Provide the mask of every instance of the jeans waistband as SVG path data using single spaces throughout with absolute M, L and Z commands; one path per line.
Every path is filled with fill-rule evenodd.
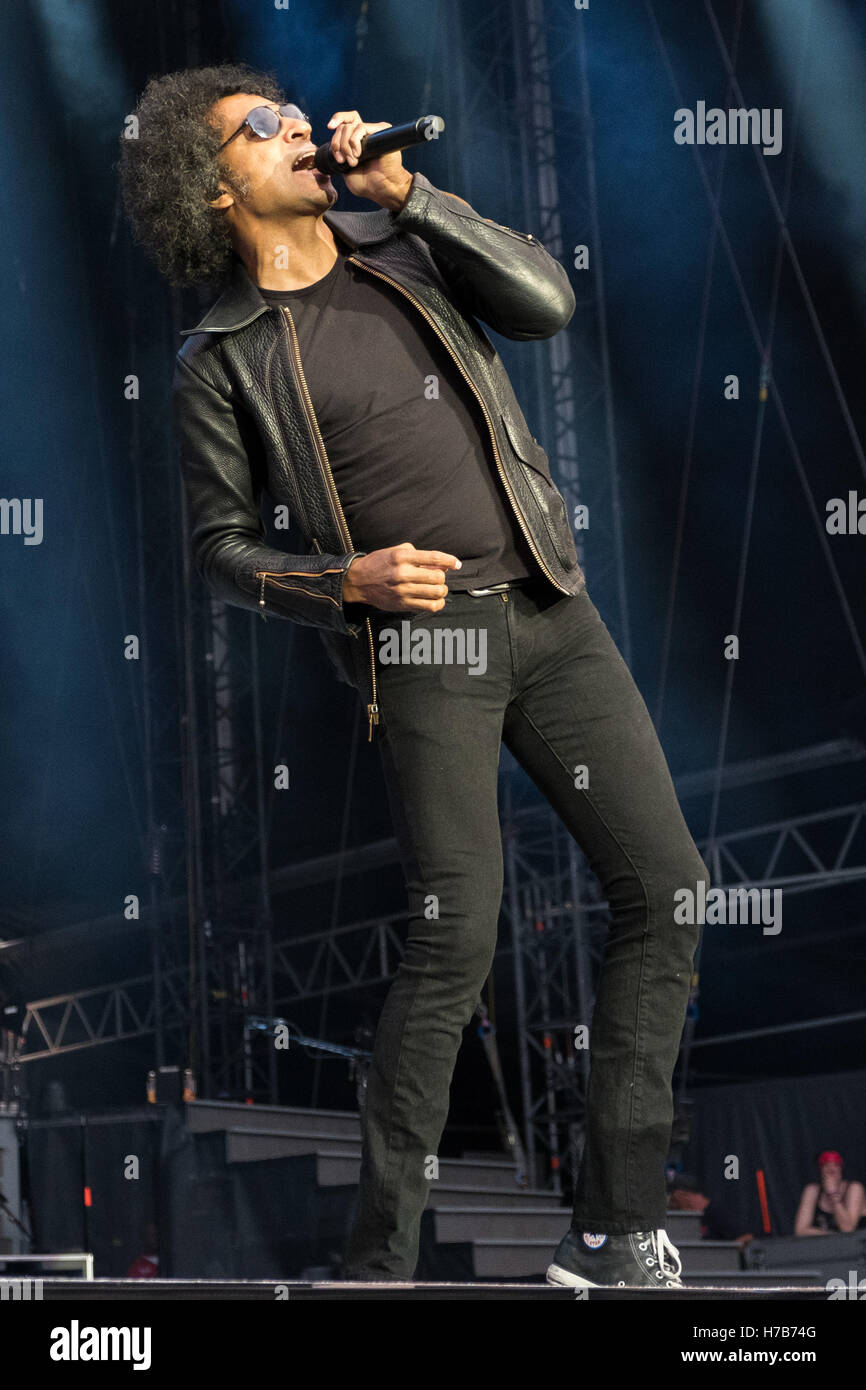
M 468 596 L 474 599 L 511 590 L 520 590 L 532 596 L 542 591 L 550 592 L 550 587 L 542 577 L 527 576 L 479 590 L 449 589 L 449 601 L 460 600 Z M 415 612 L 408 610 L 371 610 L 369 615 L 376 630 L 384 625 L 392 625 L 397 620 L 410 620 L 414 617 L 425 618 L 431 616 L 426 610 Z

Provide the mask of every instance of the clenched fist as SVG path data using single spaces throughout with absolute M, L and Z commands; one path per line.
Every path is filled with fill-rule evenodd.
M 345 602 L 359 602 L 387 611 L 421 610 L 440 611 L 444 606 L 448 591 L 445 581 L 445 571 L 461 568 L 461 560 L 445 552 L 417 550 L 412 543 L 406 542 L 389 548 L 375 551 L 354 560 L 344 575 L 342 593 Z
M 412 175 L 403 165 L 400 151 L 396 151 L 365 162 L 355 173 L 349 170 L 357 164 L 362 150 L 361 138 L 390 127 L 390 122 L 364 122 L 356 110 L 335 112 L 327 124 L 335 129 L 330 144 L 331 153 L 337 161 L 348 165 L 344 178 L 348 191 L 355 196 L 367 198 L 394 212 L 401 209 L 407 198 L 412 185 Z

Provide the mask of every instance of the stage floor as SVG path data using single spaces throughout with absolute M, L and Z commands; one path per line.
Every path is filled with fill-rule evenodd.
M 165 1279 L 42 1279 L 42 1301 L 118 1301 L 263 1301 L 454 1300 L 524 1300 L 573 1301 L 579 1296 L 591 1301 L 667 1301 L 679 1303 L 691 1301 L 827 1301 L 827 1289 L 820 1285 L 768 1285 L 764 1283 L 736 1287 L 693 1284 L 681 1290 L 625 1288 L 570 1289 L 539 1283 L 409 1283 L 295 1282 Z

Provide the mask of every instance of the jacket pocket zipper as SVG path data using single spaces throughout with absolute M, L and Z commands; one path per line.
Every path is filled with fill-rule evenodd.
M 259 606 L 263 619 L 265 605 L 264 592 L 265 580 L 269 578 L 280 587 L 292 590 L 298 590 L 312 596 L 332 602 L 337 607 L 341 606 L 338 601 L 327 594 L 317 593 L 300 585 L 280 584 L 280 580 L 289 577 L 298 577 L 310 579 L 317 578 L 321 575 L 342 572 L 338 569 L 332 569 L 319 572 L 319 576 L 306 571 L 296 572 L 283 571 L 277 572 L 255 572 L 256 578 L 260 579 L 260 589 Z

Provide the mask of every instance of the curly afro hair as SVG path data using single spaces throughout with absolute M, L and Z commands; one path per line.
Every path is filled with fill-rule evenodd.
M 183 286 L 226 280 L 231 267 L 233 250 L 221 212 L 209 207 L 206 199 L 216 197 L 216 178 L 221 177 L 242 197 L 245 187 L 219 164 L 218 151 L 222 136 L 208 118 L 212 105 L 224 97 L 245 91 L 284 105 L 286 98 L 273 75 L 256 71 L 243 64 L 227 64 L 175 72 L 150 79 L 134 112 L 138 120 L 137 138 L 122 137 L 120 157 L 117 166 L 124 205 L 135 237 L 172 285 Z

